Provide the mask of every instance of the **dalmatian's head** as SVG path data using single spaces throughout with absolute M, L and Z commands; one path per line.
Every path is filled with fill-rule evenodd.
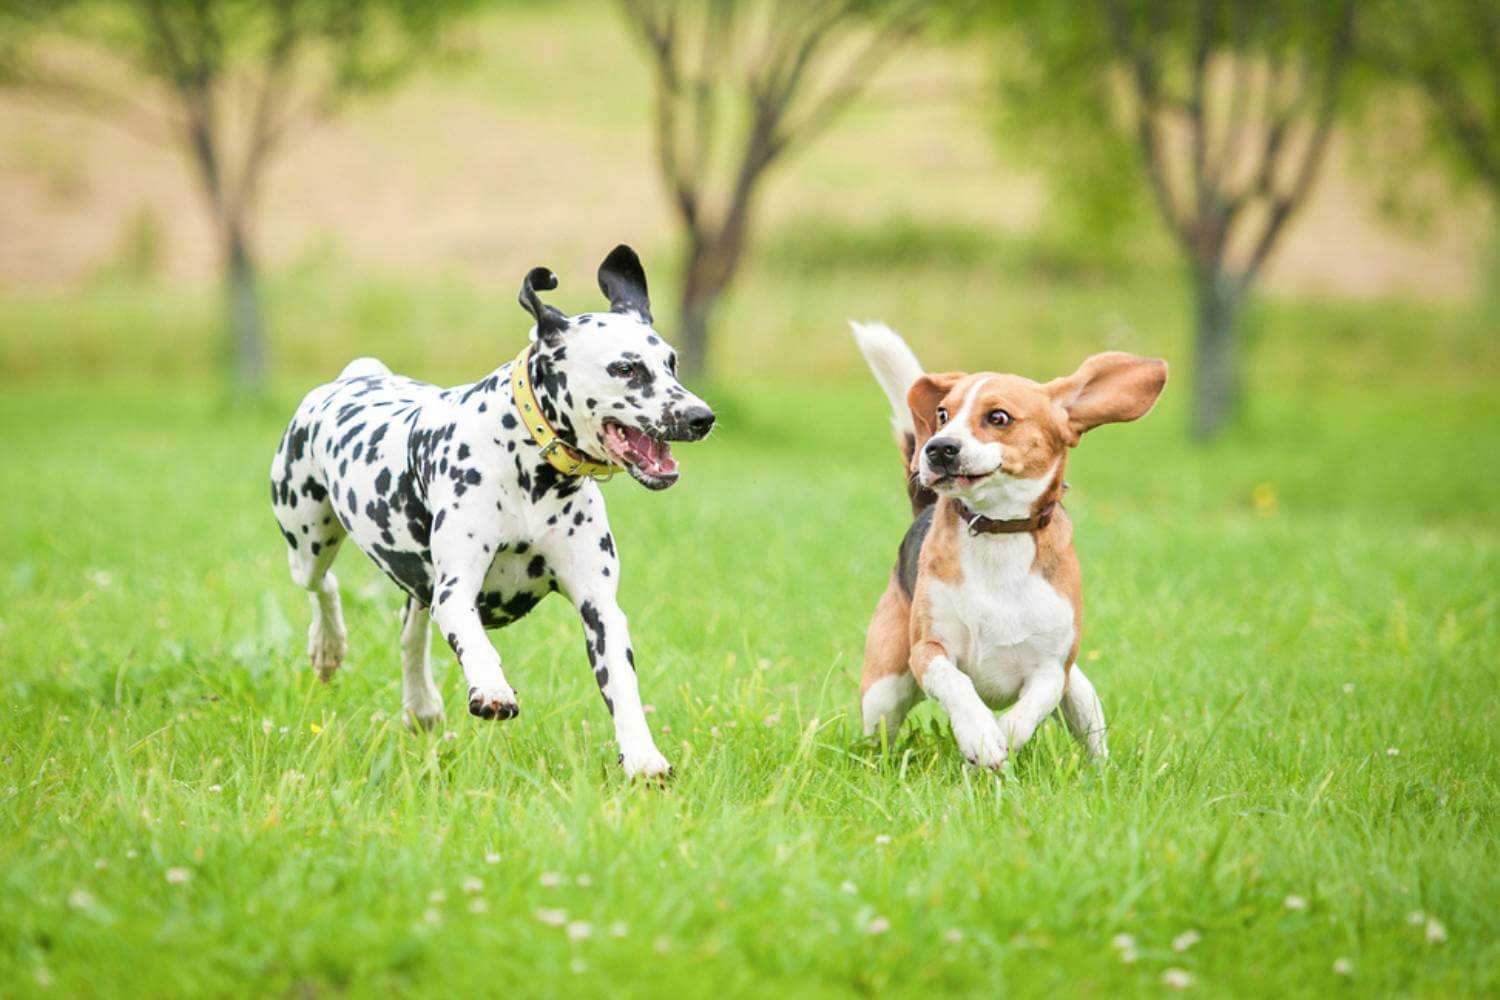
M 653 328 L 645 274 L 636 252 L 620 244 L 606 258 L 598 269 L 598 283 L 609 304 L 609 310 L 568 316 L 540 300 L 536 292 L 557 288 L 557 278 L 548 268 L 536 267 L 524 279 L 518 300 L 534 319 L 531 379 L 542 410 L 558 433 L 587 455 L 616 462 L 642 485 L 657 491 L 675 484 L 680 474 L 668 442 L 699 440 L 707 436 L 716 419 L 712 410 L 678 381 L 676 352 Z

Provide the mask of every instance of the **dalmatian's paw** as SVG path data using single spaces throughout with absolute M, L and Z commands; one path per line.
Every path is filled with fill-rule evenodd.
M 509 719 L 518 715 L 520 710 L 515 693 L 508 685 L 499 687 L 470 687 L 468 706 L 471 714 L 484 719 Z
M 309 631 L 308 654 L 312 667 L 321 681 L 328 682 L 342 665 L 347 651 L 347 638 L 345 634 L 331 629 L 321 628 L 316 623 Z
M 643 749 L 621 754 L 620 761 L 628 778 L 634 779 L 641 778 L 650 781 L 663 781 L 672 775 L 673 768 L 663 755 L 653 746 L 648 746 Z

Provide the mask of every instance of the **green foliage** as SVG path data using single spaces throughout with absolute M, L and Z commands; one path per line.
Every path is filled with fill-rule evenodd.
M 1418 4 L 1381 0 L 1361 6 L 1364 109 L 1373 128 L 1362 133 L 1368 146 L 1395 140 L 1397 161 L 1429 157 L 1441 163 L 1460 187 L 1477 183 L 1493 202 L 1500 197 L 1500 10 L 1492 0 L 1434 0 Z M 1402 97 L 1402 87 L 1421 95 L 1424 104 L 1415 112 Z
M 47 85 L 59 82 L 35 66 L 35 43 L 62 38 L 99 46 L 101 56 L 129 63 L 137 72 L 164 82 L 201 84 L 246 70 L 260 70 L 278 49 L 289 46 L 308 61 L 317 63 L 326 98 L 381 87 L 398 78 L 431 49 L 446 18 L 480 7 L 479 0 L 450 0 L 434 3 L 411 0 L 186 0 L 177 3 L 152 0 L 2 0 L 0 17 L 16 34 L 1 63 L 9 72 L 0 82 Z
M 559 597 L 496 637 L 525 708 L 513 723 L 481 723 L 464 715 L 460 672 L 439 642 L 433 651 L 454 737 L 408 735 L 398 724 L 397 592 L 352 548 L 338 562 L 351 634 L 350 663 L 328 687 L 311 678 L 302 652 L 307 598 L 290 583 L 260 478 L 296 393 L 279 393 L 278 414 L 217 419 L 212 394 L 192 385 L 7 387 L 0 404 L 10 443 L 0 464 L 0 493 L 13 501 L 0 530 L 0 979 L 9 995 L 356 995 L 453 995 L 515 989 L 533 995 L 1159 995 L 1165 969 L 1183 968 L 1206 995 L 1489 995 L 1500 989 L 1497 709 L 1492 665 L 1500 655 L 1493 581 L 1500 572 L 1500 487 L 1491 466 L 1500 416 L 1494 391 L 1267 394 L 1261 428 L 1205 453 L 1182 444 L 1183 399 L 1170 385 L 1162 411 L 1084 442 L 1068 469 L 1088 604 L 1082 655 L 1110 714 L 1113 761 L 1095 770 L 1051 724 L 998 781 L 968 769 L 931 704 L 886 754 L 859 743 L 853 706 L 863 630 L 907 519 L 883 397 L 866 379 L 845 387 L 732 386 L 735 416 L 708 443 L 683 449 L 684 483 L 657 496 L 620 481 L 607 487 L 649 717 L 679 773 L 667 791 L 628 788 L 619 777 L 576 620 Z M 946 335 L 936 328 L 916 345 L 928 357 Z M 1131 934 L 1133 962 L 1111 940 Z
M 1043 223 L 1064 242 L 1089 244 L 1104 258 L 1124 259 L 1149 223 L 1151 210 L 1133 137 L 1122 126 L 1123 118 L 1109 69 L 1115 62 L 1101 14 L 1092 7 L 1084 17 L 1074 5 L 1017 1 L 993 5 L 989 25 L 993 34 L 992 66 L 996 99 L 992 104 L 993 125 L 1000 148 L 1017 163 L 1046 177 L 1050 199 Z

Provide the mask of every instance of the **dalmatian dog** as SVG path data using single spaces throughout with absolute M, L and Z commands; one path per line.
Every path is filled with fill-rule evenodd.
M 704 439 L 716 421 L 712 410 L 677 380 L 675 350 L 653 329 L 645 274 L 635 252 L 622 244 L 602 262 L 597 278 L 611 309 L 568 317 L 536 294 L 556 287 L 557 279 L 546 267 L 531 270 L 518 299 L 535 321 L 529 344 L 519 357 L 472 384 L 445 389 L 394 374 L 375 358 L 360 358 L 303 399 L 281 441 L 271 468 L 272 507 L 286 543 L 293 580 L 312 595 L 308 651 L 313 668 L 325 682 L 338 670 L 346 653 L 346 633 L 332 564 L 347 535 L 407 594 L 402 631 L 403 706 L 410 723 L 431 729 L 445 714 L 429 663 L 429 621 L 434 622 L 458 659 L 467 682 L 469 713 L 485 719 L 509 719 L 519 714 L 519 702 L 486 631 L 516 622 L 552 591 L 561 591 L 574 605 L 583 623 L 588 658 L 613 722 L 622 764 L 627 776 L 664 777 L 671 768 L 654 743 L 641 704 L 626 616 L 617 603 L 619 564 L 598 479 L 619 468 L 652 491 L 673 486 L 680 474 L 668 442 Z

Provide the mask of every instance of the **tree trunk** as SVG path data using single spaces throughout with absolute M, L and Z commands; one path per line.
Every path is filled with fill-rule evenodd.
M 1196 313 L 1192 429 L 1193 437 L 1203 442 L 1217 436 L 1238 414 L 1241 397 L 1241 381 L 1238 320 L 1243 291 L 1237 280 L 1216 268 L 1195 274 Z
M 684 378 L 695 379 L 702 377 L 707 369 L 707 353 L 709 338 L 709 316 L 715 296 L 701 295 L 691 290 L 691 282 L 685 282 L 680 309 L 680 327 L 676 339 L 681 348 L 679 367 Z
M 235 394 L 246 397 L 259 396 L 264 388 L 266 372 L 266 357 L 259 281 L 252 251 L 242 224 L 232 221 L 226 224 L 226 261 L 225 286 L 228 317 L 228 356 L 231 380 Z
M 684 377 L 699 378 L 707 373 L 711 331 L 710 320 L 713 309 L 735 274 L 744 246 L 745 228 L 743 219 L 731 218 L 717 234 L 691 237 L 684 269 L 680 307 L 680 327 L 676 340 L 681 349 L 679 365 Z

